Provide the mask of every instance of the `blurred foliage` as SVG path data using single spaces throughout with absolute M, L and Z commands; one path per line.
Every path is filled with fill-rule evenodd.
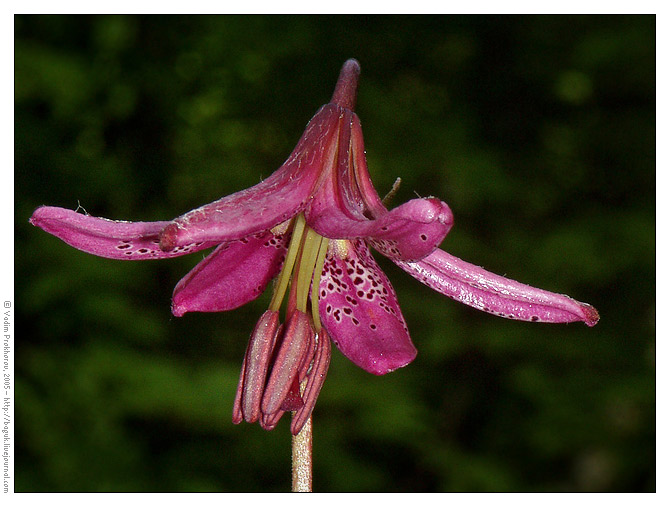
M 268 295 L 232 313 L 170 315 L 171 288 L 203 254 L 158 262 L 126 263 L 91 257 L 28 225 L 27 219 L 39 204 L 85 208 L 91 215 L 130 220 L 164 220 L 258 182 L 284 162 L 313 112 L 330 98 L 340 66 L 347 57 L 358 57 L 363 69 L 357 111 L 363 122 L 369 166 L 382 196 L 399 176 L 404 179 L 394 205 L 418 195 L 438 195 L 452 206 L 457 223 L 442 247 L 458 256 L 515 279 L 591 302 L 603 316 L 596 328 L 523 324 L 482 314 L 431 292 L 383 259 L 378 260 L 393 282 L 420 356 L 408 367 L 383 377 L 368 375 L 336 352 L 315 413 L 315 488 L 320 491 L 655 491 L 655 18 L 651 16 L 439 16 L 237 17 L 16 16 L 15 21 L 16 298 L 17 302 L 16 395 L 16 490 L 21 491 L 286 491 L 291 483 L 288 417 L 271 433 L 255 425 L 232 425 L 230 415 L 239 369 L 249 333 L 268 302 Z

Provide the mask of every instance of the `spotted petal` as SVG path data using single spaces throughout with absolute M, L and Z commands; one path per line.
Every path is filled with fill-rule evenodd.
M 593 327 L 599 320 L 598 312 L 594 307 L 577 301 L 569 297 L 529 286 L 489 272 L 484 269 L 461 260 L 441 250 L 436 250 L 432 254 L 418 262 L 395 262 L 402 268 L 420 281 L 436 291 L 475 308 L 506 318 L 537 322 L 562 323 L 581 321 Z
M 167 250 L 196 241 L 213 241 L 220 242 L 237 240 L 259 232 L 268 230 L 294 216 L 303 209 L 310 197 L 320 175 L 324 156 L 327 147 L 336 131 L 338 112 L 336 106 L 326 105 L 319 110 L 308 124 L 298 144 L 291 155 L 281 167 L 266 179 L 256 185 L 191 211 L 176 219 L 166 228 L 161 237 L 161 247 Z
M 213 246 L 213 242 L 197 242 L 180 245 L 163 252 L 159 247 L 159 237 L 161 232 L 169 222 L 136 222 L 116 221 L 91 216 L 71 210 L 57 207 L 42 206 L 35 210 L 30 219 L 30 223 L 59 238 L 69 245 L 88 253 L 107 258 L 125 260 L 142 260 L 168 258 L 195 252 Z
M 349 241 L 331 241 L 319 287 L 319 311 L 322 324 L 342 353 L 358 366 L 373 374 L 382 375 L 410 363 L 416 356 L 417 352 L 411 341 L 392 286 L 372 257 L 363 240 Z
M 286 244 L 285 235 L 275 236 L 271 231 L 238 241 L 228 242 L 220 245 L 185 276 L 176 286 L 173 294 L 172 311 L 175 316 L 181 316 L 188 312 L 196 311 L 203 312 L 214 312 L 232 310 L 255 299 L 263 292 L 269 281 L 275 277 L 281 268 L 286 252 Z

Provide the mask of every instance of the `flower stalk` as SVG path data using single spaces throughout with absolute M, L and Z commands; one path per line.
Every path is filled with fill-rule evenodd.
M 312 492 L 313 470 L 312 457 L 312 447 L 313 443 L 312 428 L 312 419 L 310 415 L 300 431 L 297 435 L 292 436 L 292 492 Z

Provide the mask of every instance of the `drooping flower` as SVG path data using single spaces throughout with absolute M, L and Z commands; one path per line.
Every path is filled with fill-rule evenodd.
M 388 211 L 371 183 L 366 163 L 361 126 L 354 109 L 360 68 L 357 60 L 348 60 L 343 66 L 332 99 L 315 114 L 289 158 L 275 173 L 256 185 L 189 212 L 169 222 L 125 222 L 93 217 L 66 209 L 44 206 L 35 210 L 30 222 L 78 249 L 103 257 L 126 260 L 165 259 L 213 247 L 216 248 L 177 284 L 172 297 L 172 313 L 178 317 L 192 311 L 211 312 L 232 310 L 258 297 L 272 279 L 276 279 L 270 305 L 253 330 L 243 364 L 233 411 L 234 423 L 259 421 L 263 428 L 273 429 L 285 411 L 295 412 L 290 431 L 297 435 L 311 413 L 329 367 L 332 340 L 345 356 L 370 373 L 382 375 L 410 363 L 417 355 L 391 284 L 370 253 L 370 245 L 430 288 L 468 305 L 505 318 L 552 323 L 582 321 L 592 327 L 600 319 L 593 306 L 498 276 L 454 257 L 437 248 L 454 223 L 450 207 L 435 197 L 415 199 Z M 284 306 L 284 322 L 279 316 Z

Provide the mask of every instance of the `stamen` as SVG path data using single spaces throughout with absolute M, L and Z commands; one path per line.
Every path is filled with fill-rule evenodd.
M 321 389 L 324 383 L 331 356 L 331 350 L 330 337 L 324 328 L 317 337 L 317 349 L 311 371 L 307 379 L 302 395 L 303 406 L 295 412 L 291 424 L 291 433 L 296 436 L 310 416 L 312 412 Z
M 302 312 L 306 312 L 307 299 L 309 294 L 310 286 L 314 273 L 315 264 L 318 256 L 321 236 L 311 229 L 307 227 L 297 278 L 297 308 Z
M 256 421 L 260 415 L 260 407 L 272 353 L 278 332 L 279 324 L 279 312 L 267 310 L 260 318 L 251 336 L 245 357 L 244 387 L 242 395 L 241 408 L 244 420 L 251 423 Z
M 292 411 L 300 416 L 291 426 L 300 430 L 310 415 L 323 382 L 330 359 L 330 348 L 329 337 L 323 332 L 317 340 L 315 330 L 322 332 L 318 306 L 319 284 L 328 249 L 329 241 L 307 226 L 304 215 L 300 214 L 294 220 L 292 234 L 285 262 L 279 277 L 268 311 L 262 316 L 252 334 L 245 358 L 233 410 L 233 421 L 237 423 L 242 421 L 253 422 L 258 420 L 263 428 L 269 430 L 274 428 L 285 411 Z M 290 288 L 286 311 L 289 316 L 287 324 L 281 330 L 278 313 L 290 282 Z M 308 314 L 308 302 L 311 302 L 311 323 Z
M 287 253 L 286 259 L 278 280 L 269 308 L 271 311 L 278 311 L 281 306 L 282 301 L 292 273 L 296 258 L 302 242 L 302 238 L 305 225 L 305 217 L 301 214 L 295 218 L 291 239 Z
M 390 202 L 395 195 L 399 189 L 401 183 L 401 179 L 399 176 L 395 181 L 391 189 L 382 200 L 382 202 L 385 206 L 389 206 Z
M 332 246 L 332 254 L 337 256 L 341 259 L 346 259 L 349 255 L 349 246 L 350 242 L 347 240 L 333 240 L 328 243 Z
M 297 375 L 309 342 L 309 334 L 313 332 L 310 325 L 309 319 L 306 314 L 300 311 L 294 311 L 286 325 L 282 342 L 276 356 L 272 370 L 269 376 L 261 404 L 261 409 L 264 414 L 272 414 L 279 410 L 291 387 L 293 380 Z
M 275 413 L 271 414 L 262 414 L 259 423 L 261 427 L 265 430 L 269 431 L 274 429 L 285 412 L 280 410 Z
M 329 241 L 326 237 L 322 237 L 313 274 L 311 298 L 311 305 L 312 317 L 315 329 L 318 334 L 321 330 L 321 325 L 319 313 L 319 307 L 318 303 L 319 299 L 319 288 L 320 278 L 321 278 Z
M 309 342 L 297 375 L 297 380 L 301 382 L 307 376 L 309 372 L 315 356 L 317 343 L 316 342 L 316 335 L 310 332 L 309 337 Z
M 233 405 L 233 409 L 232 420 L 233 424 L 238 424 L 242 422 L 243 418 L 242 410 L 241 405 L 242 396 L 244 385 L 244 379 L 246 368 L 246 353 L 245 353 L 239 379 L 238 386 L 235 398 Z

